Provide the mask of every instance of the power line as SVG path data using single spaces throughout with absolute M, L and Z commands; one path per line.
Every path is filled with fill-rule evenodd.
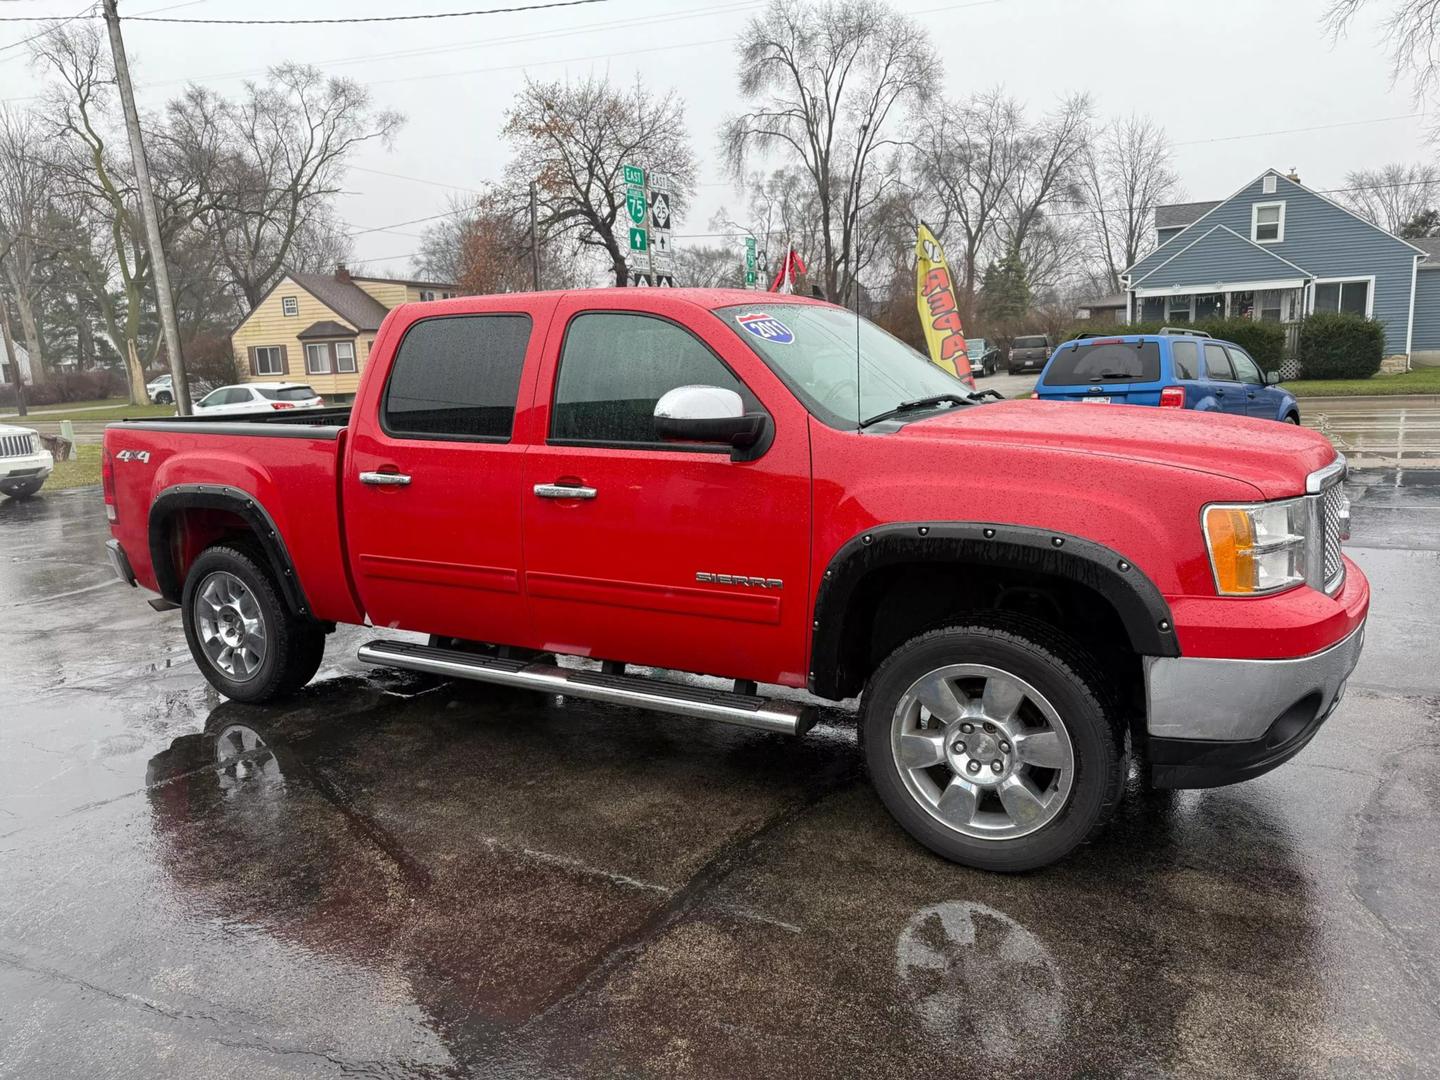
M 415 14 L 360 17 L 287 19 L 211 19 L 141 16 L 131 16 L 128 21 L 183 24 L 216 25 L 328 25 L 406 22 L 525 12 L 549 9 L 574 7 L 609 2 L 609 0 L 552 0 L 544 3 L 498 8 Z
M 478 49 L 485 49 L 611 30 L 622 30 L 640 26 L 649 27 L 659 23 L 722 15 L 731 15 L 761 7 L 761 0 L 745 0 L 741 2 L 685 10 L 658 15 L 621 19 L 499 37 L 491 37 L 484 41 L 411 48 L 368 54 L 352 54 L 342 57 L 313 61 L 314 65 L 323 69 L 369 63 L 379 60 L 404 59 Z M 263 75 L 270 69 L 252 69 L 205 74 L 202 78 L 207 81 Z M 144 84 L 148 88 L 196 81 L 195 76 L 160 80 Z
M 1216 137 L 1207 139 L 1189 140 L 1171 143 L 1175 147 L 1208 144 L 1212 143 L 1308 132 L 1418 118 L 1424 116 L 1423 112 L 1395 116 L 1347 121 L 1326 124 Z
M 497 8 L 414 14 L 359 17 L 282 19 L 207 19 L 143 15 L 121 16 L 122 21 L 202 25 L 322 25 L 388 23 L 433 20 L 523 12 L 605 3 L 610 0 L 550 0 L 544 3 Z M 28 15 L 24 16 L 0 16 L 0 22 L 41 22 L 54 20 L 54 15 Z M 70 18 L 99 18 L 98 14 L 82 14 Z

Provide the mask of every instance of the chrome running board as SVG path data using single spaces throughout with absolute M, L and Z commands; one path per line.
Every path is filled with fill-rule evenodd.
M 361 645 L 357 655 L 361 662 L 600 701 L 727 723 L 781 734 L 802 735 L 814 725 L 814 708 L 810 705 L 675 683 L 639 676 L 596 672 L 496 657 L 489 657 L 406 642 L 378 640 Z

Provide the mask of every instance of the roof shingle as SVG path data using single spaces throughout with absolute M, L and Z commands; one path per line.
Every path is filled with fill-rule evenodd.
M 1178 228 L 1190 225 L 1211 210 L 1220 205 L 1221 200 L 1163 205 L 1157 207 L 1155 213 L 1155 224 L 1157 229 Z
M 303 288 L 341 317 L 361 331 L 373 331 L 378 329 L 389 310 L 358 286 L 351 283 L 338 281 L 333 277 L 321 274 L 291 272 L 288 276 Z

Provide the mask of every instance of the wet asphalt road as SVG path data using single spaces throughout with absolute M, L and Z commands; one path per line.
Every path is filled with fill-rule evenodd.
M 559 699 L 361 671 L 352 656 L 363 630 L 335 636 L 320 681 L 283 707 L 222 703 L 188 660 L 176 614 L 156 614 L 102 566 L 103 521 L 93 489 L 0 506 L 0 1077 L 651 1076 L 1411 1076 L 1440 1074 L 1440 645 L 1440 473 L 1371 473 L 1356 478 L 1356 557 L 1376 587 L 1367 648 L 1342 708 L 1300 758 L 1267 777 L 1225 790 L 1130 798 L 1102 842 L 1045 872 L 1006 878 L 957 868 L 928 855 L 895 827 L 860 778 L 851 720 L 838 709 L 802 741 Z

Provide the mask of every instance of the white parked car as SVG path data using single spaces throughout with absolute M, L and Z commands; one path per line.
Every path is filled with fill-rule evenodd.
M 53 469 L 53 454 L 41 445 L 38 434 L 32 429 L 0 424 L 0 493 L 11 498 L 26 498 L 38 492 Z
M 150 401 L 155 404 L 173 404 L 174 398 L 171 375 L 165 374 L 148 383 L 146 387 Z
M 322 407 L 325 401 L 308 385 L 283 382 L 255 382 L 219 387 L 194 404 L 194 414 L 209 416 L 245 414 Z

